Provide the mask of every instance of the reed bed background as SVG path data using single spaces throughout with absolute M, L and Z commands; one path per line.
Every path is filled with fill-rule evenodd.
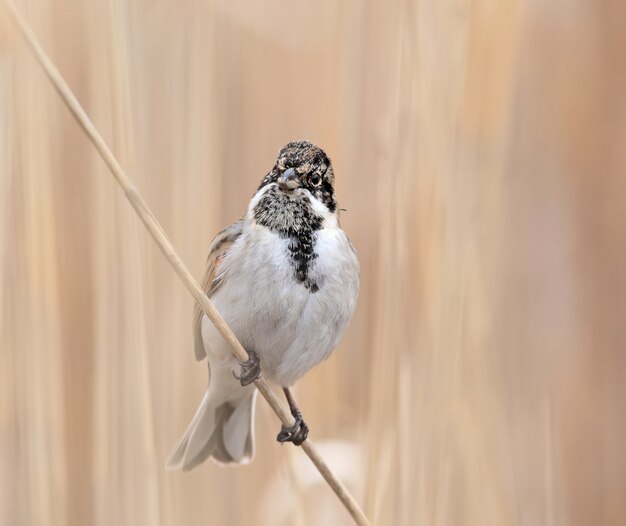
M 626 523 L 626 147 L 626 4 L 619 0 L 346 2 L 115 1 L 28 0 L 16 3 L 133 179 L 194 274 L 201 278 L 206 248 L 215 232 L 238 217 L 284 142 L 307 137 L 325 148 L 335 162 L 343 225 L 358 249 L 362 266 L 362 290 L 357 313 L 337 353 L 298 384 L 298 395 L 314 439 L 376 525 L 620 525 Z M 164 472 L 164 460 L 186 426 L 206 386 L 206 368 L 193 359 L 191 336 L 192 299 L 168 266 L 10 24 L 0 14 L 0 525 L 344 525 L 351 519 L 298 450 L 274 442 L 279 423 L 263 403 L 258 404 L 256 460 L 249 466 L 227 470 L 209 463 L 189 474 Z

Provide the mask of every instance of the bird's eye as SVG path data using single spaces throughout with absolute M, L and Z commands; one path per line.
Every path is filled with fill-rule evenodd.
M 312 174 L 309 179 L 311 185 L 312 184 L 314 186 L 319 186 L 322 180 L 320 176 L 316 174 Z

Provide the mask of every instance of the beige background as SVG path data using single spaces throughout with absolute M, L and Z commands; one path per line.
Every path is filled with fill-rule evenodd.
M 362 290 L 357 313 L 337 353 L 298 384 L 297 393 L 314 438 L 377 525 L 626 525 L 626 3 L 622 0 L 559 0 L 277 1 L 22 0 L 19 7 L 142 192 L 194 274 L 201 278 L 205 250 L 215 232 L 238 217 L 284 142 L 307 137 L 325 148 L 335 162 L 343 224 L 358 249 L 362 265 Z M 208 463 L 190 474 L 165 473 L 163 463 L 193 414 L 206 384 L 206 368 L 193 360 L 190 326 L 193 304 L 4 16 L 0 20 L 0 525 L 350 525 L 347 514 L 314 475 L 301 451 L 274 442 L 279 422 L 259 403 L 257 457 L 251 466 L 227 470 Z

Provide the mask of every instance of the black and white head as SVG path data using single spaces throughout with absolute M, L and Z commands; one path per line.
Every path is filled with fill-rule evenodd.
M 272 188 L 271 194 L 289 197 L 289 201 L 301 201 L 304 205 L 308 200 L 311 207 L 319 214 L 326 216 L 335 214 L 337 209 L 334 190 L 334 175 L 331 161 L 323 150 L 310 142 L 302 140 L 288 143 L 281 149 L 273 167 L 262 181 L 257 193 Z

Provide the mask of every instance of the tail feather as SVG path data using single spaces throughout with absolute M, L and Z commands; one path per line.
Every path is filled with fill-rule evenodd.
M 187 430 L 168 458 L 166 465 L 167 470 L 181 469 L 185 471 L 191 470 L 209 457 L 223 463 L 245 463 L 250 461 L 254 454 L 254 442 L 253 419 L 256 396 L 256 391 L 242 399 L 217 404 L 212 400 L 207 391 Z
M 254 433 L 253 418 L 256 399 L 256 390 L 246 401 L 237 405 L 230 416 L 224 420 L 223 431 L 221 434 L 225 451 L 231 459 L 251 460 L 254 453 Z

